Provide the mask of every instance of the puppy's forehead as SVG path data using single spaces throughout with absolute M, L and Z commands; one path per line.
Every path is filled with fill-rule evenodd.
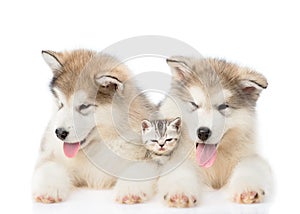
M 202 87 L 192 86 L 189 91 L 193 100 L 194 101 L 199 104 L 212 103 L 210 104 L 222 103 L 224 102 L 232 96 L 232 94 L 230 90 L 223 88 L 215 87 L 217 88 L 210 88 L 203 89 Z
M 92 54 L 88 55 L 85 53 L 75 55 L 71 57 L 66 57 L 65 62 L 63 65 L 61 72 L 57 73 L 53 78 L 50 84 L 50 88 L 57 87 L 68 97 L 72 96 L 75 93 L 80 90 L 85 90 L 89 93 L 93 93 L 95 94 L 98 87 L 95 81 L 95 77 L 99 76 L 104 75 L 116 76 L 122 82 L 127 80 L 130 75 L 128 71 L 126 66 L 122 64 L 115 58 L 111 56 L 103 54 Z
M 88 102 L 86 101 L 92 102 L 92 100 L 87 92 L 83 90 L 79 90 L 74 93 L 70 95 L 66 95 L 63 91 L 62 92 L 59 88 L 55 87 L 53 89 L 54 94 L 62 103 L 66 103 L 76 105 L 84 103 Z
M 210 99 L 212 104 L 220 104 L 224 103 L 229 100 L 232 96 L 233 95 L 231 91 L 227 89 L 223 89 L 215 91 L 215 93 L 213 93 L 210 95 Z
M 191 96 L 194 102 L 199 103 L 204 103 L 207 98 L 208 98 L 208 94 L 206 93 L 205 92 L 201 87 L 195 86 L 191 86 L 189 90 Z
M 84 103 L 85 103 L 89 100 L 91 100 L 88 93 L 84 90 L 79 90 L 75 92 L 74 95 L 73 94 L 71 98 L 73 98 L 73 103 L 76 104 L 81 103 L 79 104 Z
M 62 66 L 60 69 L 60 71 L 55 73 L 53 78 L 50 84 L 51 89 L 55 87 L 60 89 L 66 96 L 69 96 L 74 93 L 77 89 L 80 79 L 85 78 L 87 78 L 83 75 L 86 73 L 86 68 L 95 57 L 95 53 L 90 51 L 78 50 L 79 51 L 68 52 L 64 52 L 61 57 L 61 62 Z

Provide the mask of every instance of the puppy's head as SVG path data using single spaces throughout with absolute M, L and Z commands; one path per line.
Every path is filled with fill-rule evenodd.
M 110 107 L 113 97 L 118 94 L 120 97 L 124 88 L 123 83 L 127 78 L 127 69 L 114 58 L 108 55 L 98 54 L 95 52 L 87 50 L 74 50 L 76 51 L 64 52 L 42 51 L 42 56 L 53 71 L 53 78 L 50 84 L 50 88 L 54 96 L 56 105 L 54 123 L 54 133 L 58 139 L 64 142 L 68 151 L 66 155 L 72 157 L 78 150 L 80 145 L 84 146 L 88 144 L 88 139 L 98 123 L 95 119 L 94 114 L 97 113 L 99 120 L 108 123 L 112 123 Z
M 200 165 L 208 167 L 213 164 L 217 149 L 227 131 L 234 128 L 242 129 L 247 133 L 252 129 L 252 125 L 256 103 L 261 91 L 267 87 L 267 82 L 264 76 L 252 70 L 232 64 L 222 60 L 212 59 L 198 59 L 179 57 L 173 57 L 167 60 L 171 68 L 173 75 L 173 80 L 172 91 L 173 95 L 180 99 L 183 106 L 184 119 L 190 136 L 196 144 L 199 154 Z

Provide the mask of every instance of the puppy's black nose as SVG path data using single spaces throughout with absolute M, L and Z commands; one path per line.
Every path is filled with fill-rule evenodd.
M 200 127 L 197 131 L 198 138 L 202 141 L 206 141 L 211 135 L 211 130 L 209 128 L 205 127 Z
M 55 133 L 57 137 L 61 140 L 65 140 L 69 133 L 68 131 L 67 131 L 63 128 L 59 128 L 55 130 Z

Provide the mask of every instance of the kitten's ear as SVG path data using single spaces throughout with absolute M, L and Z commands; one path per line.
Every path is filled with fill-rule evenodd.
M 179 129 L 180 131 L 181 123 L 181 119 L 182 118 L 178 117 L 177 118 L 170 122 L 170 125 L 178 131 Z
M 142 123 L 142 131 L 145 132 L 149 131 L 149 130 L 151 126 L 151 125 L 150 121 L 147 120 L 143 120 Z
M 45 61 L 52 70 L 54 74 L 56 74 L 60 72 L 62 68 L 62 64 L 61 59 L 60 60 L 62 54 L 53 51 L 49 51 L 43 50 L 42 53 L 42 55 Z
M 99 88 L 100 91 L 106 94 L 112 94 L 116 92 L 120 93 L 122 92 L 124 87 L 122 82 L 117 78 L 113 76 L 107 75 L 102 75 L 100 76 L 96 76 L 95 79 L 97 83 L 100 87 Z
M 172 72 L 172 74 L 175 80 L 180 81 L 181 81 L 189 79 L 191 73 L 191 69 L 188 65 L 184 60 L 186 59 L 182 57 L 172 57 L 165 60 L 170 67 Z

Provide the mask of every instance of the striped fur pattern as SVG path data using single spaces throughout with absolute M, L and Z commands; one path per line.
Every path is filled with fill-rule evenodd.
M 155 160 L 162 165 L 164 159 L 165 160 L 169 159 L 172 153 L 176 148 L 178 144 L 181 133 L 181 128 L 180 130 L 181 123 L 181 119 L 179 118 L 169 120 L 142 120 L 142 138 L 144 145 L 148 149 L 147 156 Z

